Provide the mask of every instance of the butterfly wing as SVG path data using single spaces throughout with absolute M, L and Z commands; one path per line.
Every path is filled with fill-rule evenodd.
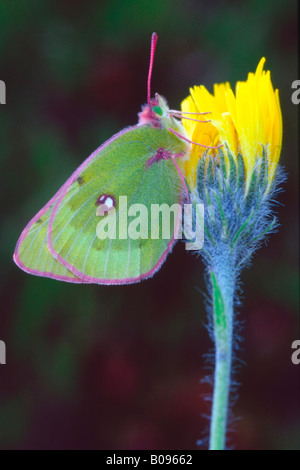
M 144 239 L 120 238 L 119 230 L 123 213 L 118 206 L 119 196 L 127 196 L 128 208 L 133 204 L 141 204 L 148 209 L 148 222 L 151 222 L 151 204 L 166 204 L 170 206 L 181 203 L 182 191 L 180 179 L 171 159 L 156 161 L 149 166 L 158 149 L 163 148 L 174 155 L 182 152 L 183 143 L 165 129 L 160 129 L 144 125 L 130 128 L 118 134 L 100 149 L 95 157 L 87 159 L 64 186 L 52 211 L 48 225 L 48 248 L 57 261 L 83 281 L 102 284 L 125 284 L 139 281 L 152 275 L 159 268 L 174 245 L 174 234 L 179 222 L 178 218 L 172 222 L 170 234 L 167 238 L 152 239 L 150 235 Z M 101 195 L 109 195 L 116 203 L 117 234 L 115 239 L 100 240 L 96 233 L 99 218 L 96 213 L 97 208 L 96 203 Z M 127 219 L 129 224 L 135 218 L 132 216 Z
M 61 189 L 29 223 L 23 231 L 18 241 L 14 255 L 14 260 L 21 269 L 28 273 L 44 277 L 48 277 L 68 282 L 81 283 L 86 282 L 81 280 L 53 257 L 49 251 L 47 243 L 47 229 L 51 214 L 61 192 Z

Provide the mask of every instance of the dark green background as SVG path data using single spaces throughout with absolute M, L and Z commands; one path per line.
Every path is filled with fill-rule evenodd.
M 151 32 L 157 31 L 159 38 L 153 76 L 153 90 L 167 97 L 171 107 L 178 109 L 190 86 L 203 83 L 211 90 L 214 82 L 245 80 L 249 71 L 254 71 L 260 58 L 265 54 L 274 85 L 280 89 L 284 129 L 281 163 L 287 168 L 288 179 L 278 207 L 281 228 L 257 254 L 251 268 L 242 274 L 243 292 L 239 318 L 243 324 L 240 357 L 247 365 L 237 366 L 237 379 L 241 384 L 233 414 L 229 444 L 238 449 L 300 449 L 299 368 L 291 363 L 291 342 L 300 337 L 298 318 L 298 226 L 297 107 L 291 103 L 291 83 L 298 78 L 296 42 L 297 38 L 296 1 L 259 1 L 126 0 L 118 1 L 74 0 L 0 0 L 0 77 L 7 85 L 7 104 L 0 107 L 1 193 L 3 199 L 1 219 L 1 301 L 0 338 L 7 344 L 7 365 L 0 365 L 0 446 L 4 449 L 195 449 L 197 440 L 206 436 L 210 405 L 205 399 L 212 389 L 203 380 L 210 370 L 203 357 L 212 348 L 205 325 L 203 263 L 179 244 L 156 277 L 139 285 L 116 287 L 71 285 L 26 275 L 11 262 L 14 246 L 24 225 L 40 209 L 85 157 L 115 132 L 137 122 L 137 113 L 145 100 Z M 205 439 L 201 448 L 208 447 Z

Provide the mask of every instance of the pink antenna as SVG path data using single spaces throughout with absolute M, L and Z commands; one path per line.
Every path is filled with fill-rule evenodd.
M 147 89 L 147 100 L 148 104 L 150 104 L 151 94 L 151 83 L 152 71 L 154 59 L 155 50 L 158 37 L 156 33 L 154 32 L 152 35 L 151 41 L 151 45 L 150 60 L 148 76 Z

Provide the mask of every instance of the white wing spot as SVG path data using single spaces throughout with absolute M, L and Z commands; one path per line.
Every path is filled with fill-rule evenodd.
M 102 194 L 97 200 L 96 205 L 97 205 L 96 214 L 98 216 L 103 216 L 110 212 L 111 210 L 115 208 L 116 205 L 114 197 L 106 194 Z

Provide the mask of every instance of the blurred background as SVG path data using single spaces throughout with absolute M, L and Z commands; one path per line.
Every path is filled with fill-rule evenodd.
M 145 101 L 151 32 L 156 31 L 159 37 L 151 88 L 166 97 L 171 107 L 178 109 L 190 86 L 203 83 L 211 90 L 214 82 L 245 80 L 249 71 L 254 71 L 261 57 L 266 55 L 274 86 L 280 90 L 284 127 L 282 161 L 289 175 L 277 209 L 282 227 L 255 256 L 252 266 L 242 275 L 243 291 L 239 317 L 243 325 L 239 357 L 245 364 L 237 368 L 236 377 L 240 384 L 228 444 L 236 449 L 300 449 L 299 367 L 291 363 L 291 342 L 300 337 L 298 310 L 298 124 L 297 107 L 291 103 L 291 83 L 299 78 L 297 64 L 297 2 L 274 0 L 217 1 L 177 0 L 72 0 L 0 0 L 0 79 L 6 83 L 7 104 L 0 107 L 0 145 L 2 213 L 0 253 L 1 257 L 1 294 L 0 338 L 7 344 L 7 365 L 0 365 L 0 449 L 205 449 L 210 405 L 205 399 L 212 389 L 204 380 L 209 371 L 204 357 L 212 348 L 205 325 L 203 264 L 179 243 L 155 277 L 138 285 L 117 287 L 73 285 L 27 275 L 14 265 L 12 256 L 16 242 L 25 225 L 90 153 L 114 133 L 137 122 L 137 114 Z M 199 448 L 195 442 L 204 439 Z

